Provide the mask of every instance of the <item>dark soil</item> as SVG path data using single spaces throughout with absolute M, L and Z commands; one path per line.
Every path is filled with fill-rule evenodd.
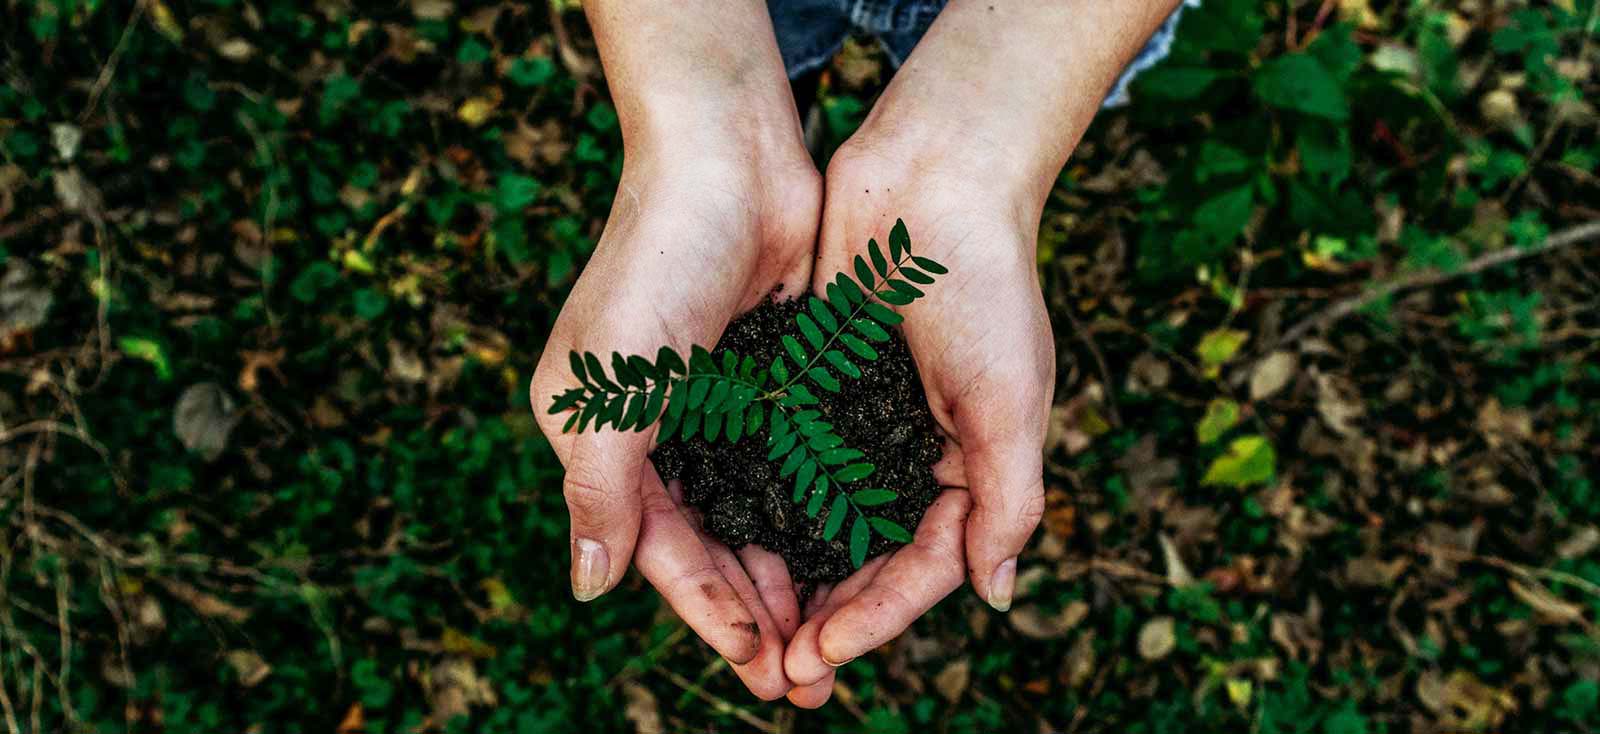
M 768 430 L 764 429 L 735 443 L 675 439 L 656 448 L 651 457 L 663 479 L 682 479 L 684 500 L 700 512 L 705 532 L 734 549 L 753 542 L 784 557 L 794 582 L 804 585 L 841 580 L 852 572 L 848 551 L 849 524 L 830 542 L 822 539 L 827 507 L 815 519 L 806 516 L 804 503 L 792 503 L 793 477 L 779 478 L 777 465 L 766 460 Z M 892 489 L 900 495 L 894 502 L 869 510 L 912 531 L 940 491 L 931 467 L 941 457 L 943 444 L 907 346 L 897 333 L 890 341 L 874 345 L 881 357 L 875 362 L 854 359 L 864 374 L 858 379 L 841 378 L 844 390 L 836 394 L 813 388 L 822 403 L 817 407 L 849 446 L 863 451 L 876 470 L 872 476 L 848 486 L 853 490 L 874 487 Z M 782 349 L 780 335 L 795 332 L 794 316 L 802 309 L 799 301 L 769 302 L 734 320 L 712 353 L 718 360 L 725 349 L 754 357 L 758 364 L 769 364 Z M 901 545 L 874 533 L 869 558 Z

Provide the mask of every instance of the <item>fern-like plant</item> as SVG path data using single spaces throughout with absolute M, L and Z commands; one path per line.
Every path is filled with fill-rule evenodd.
M 873 532 L 903 544 L 912 540 L 910 531 L 886 518 L 873 515 L 867 510 L 896 500 L 898 493 L 884 488 L 847 489 L 871 477 L 875 468 L 860 450 L 849 447 L 813 406 L 819 402 L 812 388 L 837 393 L 845 388 L 840 376 L 853 379 L 863 375 L 855 360 L 875 362 L 880 356 L 872 344 L 890 339 L 888 330 L 903 319 L 883 303 L 902 307 L 925 295 L 918 285 L 928 286 L 948 269 L 932 259 L 914 255 L 904 221 L 897 220 L 890 234 L 887 258 L 876 240 L 868 240 L 868 257 L 854 257 L 855 277 L 839 272 L 825 290 L 827 299 L 809 296 L 806 309 L 794 317 L 798 333 L 781 336 L 784 351 L 768 365 L 758 365 L 752 357 L 724 351 L 719 363 L 707 349 L 695 344 L 687 362 L 671 347 L 661 346 L 654 361 L 639 355 L 611 354 L 609 374 L 597 354 L 570 352 L 571 370 L 581 385 L 555 396 L 549 413 L 572 412 L 562 431 L 598 429 L 610 425 L 616 430 L 641 431 L 659 422 L 659 440 L 699 435 L 708 441 L 737 441 L 756 433 L 764 423 L 769 429 L 767 460 L 778 464 L 780 477 L 794 479 L 793 501 L 804 502 L 811 518 L 829 504 L 823 538 L 832 541 L 852 517 L 848 550 L 854 567 L 863 565 Z

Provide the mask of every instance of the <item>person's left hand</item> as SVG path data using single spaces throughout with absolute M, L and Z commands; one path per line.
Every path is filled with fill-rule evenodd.
M 998 611 L 1009 610 L 1015 582 L 1017 558 L 1043 514 L 1042 451 L 1055 375 L 1053 337 L 1036 273 L 1036 240 L 1040 208 L 1031 189 L 1009 190 L 994 178 L 964 167 L 960 158 L 931 157 L 907 144 L 913 136 L 878 138 L 860 132 L 832 159 L 825 177 L 825 205 L 813 288 L 819 291 L 837 272 L 848 272 L 870 237 L 884 244 L 897 217 L 907 223 L 914 252 L 942 262 L 951 271 L 925 290 L 927 297 L 898 311 L 934 417 L 949 440 L 935 475 L 948 489 L 921 520 L 912 544 L 870 562 L 846 580 L 818 592 L 785 653 L 785 671 L 796 688 L 787 695 L 796 706 L 815 707 L 828 700 L 836 667 L 894 638 L 969 576 L 976 592 Z

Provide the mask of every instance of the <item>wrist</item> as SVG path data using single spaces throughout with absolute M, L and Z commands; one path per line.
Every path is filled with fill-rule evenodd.
M 874 113 L 832 158 L 827 175 L 831 191 L 835 176 L 852 181 L 845 190 L 854 196 L 869 190 L 875 195 L 882 191 L 911 206 L 1011 218 L 1022 230 L 1036 231 L 1046 197 L 1053 186 L 1060 167 L 1017 141 L 974 132 L 971 128 L 933 114 L 908 114 L 880 103 Z
M 948 181 L 966 190 L 966 195 L 987 206 L 1006 206 L 1032 210 L 1041 208 L 1059 173 L 1071 148 L 1062 151 L 1043 134 L 1034 134 L 1017 126 L 1014 117 L 1009 124 L 978 112 L 955 110 L 956 105 L 924 105 L 918 99 L 891 99 L 887 94 L 846 145 L 860 151 L 871 151 L 871 155 L 892 166 L 905 166 L 909 175 L 933 181 Z

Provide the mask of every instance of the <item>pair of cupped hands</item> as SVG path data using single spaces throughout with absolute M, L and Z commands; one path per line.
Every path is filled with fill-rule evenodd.
M 579 601 L 593 600 L 622 581 L 630 560 L 687 624 L 727 661 L 756 697 L 815 708 L 829 699 L 837 669 L 894 637 L 968 578 L 978 596 L 999 611 L 1010 609 L 1018 557 L 1044 512 L 1041 451 L 1053 389 L 1055 350 L 1034 262 L 1041 197 L 996 184 L 1005 172 L 987 169 L 981 154 L 943 156 L 868 126 L 835 153 L 823 179 L 795 134 L 752 144 L 734 137 L 628 150 L 614 206 L 601 239 L 554 325 L 531 385 L 535 413 L 565 468 L 564 493 L 571 517 L 572 589 Z M 944 490 L 915 530 L 913 543 L 871 560 L 847 579 L 818 589 L 803 608 L 782 558 L 755 545 L 733 550 L 704 534 L 693 510 L 683 505 L 677 481 L 664 483 L 648 458 L 656 431 L 562 433 L 563 416 L 546 413 L 551 397 L 571 386 L 569 350 L 651 355 L 664 344 L 686 353 L 691 345 L 713 346 L 731 320 L 769 298 L 817 293 L 875 238 L 883 242 L 897 217 L 905 221 L 917 252 L 944 263 L 951 272 L 924 298 L 899 312 L 933 414 L 947 439 L 945 455 L 934 470 Z

